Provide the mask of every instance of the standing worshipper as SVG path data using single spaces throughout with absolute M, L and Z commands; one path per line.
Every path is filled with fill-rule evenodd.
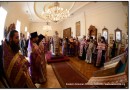
M 31 37 L 29 42 L 28 51 L 29 55 L 28 53 L 29 56 L 28 56 L 30 60 L 31 67 L 30 68 L 30 72 L 33 83 L 37 83 L 41 84 L 47 81 L 46 80 L 46 79 L 43 74 L 42 63 L 43 59 L 41 55 L 41 52 L 37 44 L 38 38 L 37 32 L 33 32 L 32 34 L 31 32 Z
M 58 56 L 56 55 L 60 55 L 60 39 L 58 35 L 58 33 L 59 32 L 55 31 L 55 35 L 53 37 L 53 50 L 52 54 Z
M 86 36 L 83 36 L 83 38 L 81 42 L 80 41 L 80 46 L 79 57 L 81 60 L 85 60 L 86 58 L 86 49 L 87 45 Z
M 26 50 L 26 42 L 25 35 L 23 34 L 21 34 L 20 44 L 20 48 L 22 53 L 22 55 L 26 56 L 27 51 Z
M 46 36 L 46 48 L 48 52 L 50 49 L 50 40 L 49 36 Z
M 67 54 L 67 42 L 65 38 L 64 37 L 62 44 L 62 53 L 65 57 Z
M 49 52 L 48 51 L 48 45 L 47 36 L 45 36 L 44 40 L 43 38 L 43 43 L 45 48 L 44 49 L 45 53 Z
M 18 31 L 15 30 L 11 30 L 8 35 L 6 40 L 3 43 L 3 64 L 4 70 L 7 80 L 9 83 L 12 89 L 13 88 L 24 88 L 26 84 L 26 86 L 32 88 L 36 88 L 34 84 L 32 83 L 29 73 L 28 69 L 29 65 L 29 63 L 25 58 L 19 51 L 20 50 L 19 43 L 19 36 Z
M 97 42 L 97 38 L 95 38 L 94 41 L 93 51 L 92 56 L 92 60 L 95 67 L 96 65 L 97 53 L 97 44 L 98 46 Z
M 65 38 L 66 40 L 67 45 L 66 50 L 66 54 L 69 55 L 69 46 L 70 46 L 68 37 Z
M 88 63 L 92 63 L 92 55 L 94 46 L 93 41 L 93 37 L 90 37 L 90 43 L 89 41 L 88 46 L 86 56 L 86 62 Z
M 55 51 L 52 50 L 54 50 L 53 41 L 53 37 L 50 38 L 50 42 L 51 50 L 50 48 L 51 53 Z
M 22 39 L 22 33 L 20 33 L 20 37 L 19 44 L 21 53 L 23 54 L 22 51 L 22 44 L 23 46 L 22 42 L 23 44 Z
M 70 43 L 69 50 L 69 56 L 74 56 L 74 42 L 73 37 L 70 37 L 69 42 Z
M 79 52 L 79 48 L 80 42 L 79 44 L 78 36 L 75 40 L 75 56 L 78 56 Z
M 43 42 L 43 38 L 45 38 L 45 35 L 44 37 L 41 33 L 38 37 L 38 45 L 41 53 L 42 59 L 42 63 L 41 61 L 42 65 L 42 68 L 40 68 L 44 70 L 42 70 L 43 72 L 43 76 L 44 74 L 45 79 L 47 79 L 46 74 L 47 74 L 46 67 L 45 52 L 44 47 L 45 49 Z
M 113 39 L 113 44 L 111 52 L 111 58 L 115 57 L 116 49 L 116 43 Z
M 121 42 L 118 42 L 117 45 L 117 55 L 120 55 L 121 53 Z
M 100 67 L 104 65 L 106 54 L 105 56 L 106 52 L 106 46 L 105 39 L 102 35 L 101 40 L 98 44 L 97 49 L 98 49 L 97 56 L 96 66 Z
M 26 48 L 25 46 L 26 54 L 26 58 L 28 56 L 28 52 L 27 48 L 28 50 L 28 45 L 30 37 L 29 35 L 26 41 Z
M 26 39 L 24 33 L 23 36 L 23 44 L 24 54 L 22 55 L 26 56 L 27 54 L 26 43 Z

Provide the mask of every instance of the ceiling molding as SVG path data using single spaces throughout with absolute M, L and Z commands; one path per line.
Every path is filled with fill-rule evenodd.
M 70 12 L 70 14 L 73 14 L 74 13 L 81 8 L 87 4 L 90 3 L 90 2 L 86 3 L 83 3 L 85 4 L 81 5 L 76 9 Z

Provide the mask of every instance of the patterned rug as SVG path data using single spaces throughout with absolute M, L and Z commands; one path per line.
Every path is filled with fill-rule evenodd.
M 95 86 L 91 85 L 86 85 L 88 81 L 88 79 L 84 76 L 77 70 L 73 67 L 67 62 L 61 62 L 57 63 L 53 63 L 51 64 L 53 69 L 60 84 L 62 88 L 95 88 Z
M 69 58 L 66 56 L 61 55 L 57 56 L 52 55 L 51 52 L 48 52 L 45 54 L 47 62 L 48 63 L 61 62 L 65 61 L 69 61 Z

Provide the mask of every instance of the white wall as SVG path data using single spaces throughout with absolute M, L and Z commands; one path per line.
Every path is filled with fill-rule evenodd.
M 72 36 L 71 34 L 71 36 L 75 37 L 76 35 L 76 25 L 75 27 L 76 23 L 76 22 L 80 21 L 81 27 L 80 25 L 81 32 L 80 33 L 81 35 L 85 35 L 86 31 L 85 30 L 85 25 L 84 12 L 80 13 L 79 14 L 75 16 L 71 16 L 70 18 L 66 20 L 62 23 L 63 25 L 62 26 L 62 30 L 66 29 L 70 27 L 71 27 Z M 62 36 L 63 38 L 63 33 Z
M 2 2 L 1 5 L 5 10 L 6 8 L 7 14 L 6 21 L 5 22 L 5 26 L 8 27 L 11 25 L 9 24 L 15 23 L 15 26 L 18 19 L 21 23 L 20 31 L 24 34 L 25 34 L 26 37 L 27 33 L 25 31 L 25 27 L 26 25 L 29 31 L 29 22 L 27 16 L 22 13 L 20 9 L 16 7 L 11 5 L 11 1 L 10 3 L 6 2 Z
M 114 31 L 117 27 L 123 31 L 121 32 L 126 34 L 126 32 L 127 30 L 125 26 L 126 20 L 127 19 L 125 13 L 128 13 L 128 8 L 123 6 L 124 5 L 120 2 L 91 2 L 77 11 L 67 19 L 62 22 L 61 22 L 57 24 L 51 23 L 52 28 L 53 30 L 48 32 L 47 35 L 50 36 L 54 35 L 54 31 L 56 31 L 56 29 L 59 33 L 59 36 L 62 37 L 63 37 L 63 30 L 68 28 L 71 27 L 72 35 L 74 38 L 76 35 L 76 25 L 75 27 L 76 22 L 80 21 L 81 25 L 81 36 L 79 36 L 80 39 L 83 35 L 87 35 L 88 33 L 88 29 L 90 25 L 94 25 L 98 30 L 98 33 L 102 33 L 102 28 L 103 30 L 104 26 L 109 30 L 108 33 L 114 35 Z M 6 26 L 8 27 L 11 23 L 15 23 L 16 24 L 17 19 L 21 21 L 21 30 L 25 35 L 25 31 L 24 30 L 26 25 L 27 27 L 29 32 L 32 32 L 37 31 L 39 35 L 40 33 L 44 35 L 45 35 L 46 31 L 43 31 L 43 25 L 45 25 L 45 23 L 40 23 L 34 22 L 30 23 L 28 19 L 27 15 L 23 14 L 18 8 L 14 6 L 9 3 L 5 2 L 3 3 L 2 1 L 1 6 L 7 10 L 7 16 L 6 20 L 5 25 Z
M 126 33 L 126 29 L 125 25 L 126 21 L 126 17 L 122 7 L 122 4 L 118 2 L 103 2 L 99 3 L 95 3 L 95 9 L 92 9 L 92 7 L 85 11 L 86 15 L 86 19 L 87 23 L 86 24 L 87 30 L 91 24 L 95 26 L 98 30 L 98 33 L 102 33 L 102 30 L 104 26 L 108 29 L 108 33 L 110 34 L 114 34 L 114 31 L 117 27 L 122 30 L 122 33 Z M 88 33 L 88 30 L 87 31 Z
M 117 27 L 123 31 L 121 32 L 126 34 L 126 32 L 127 30 L 125 26 L 126 20 L 127 19 L 125 13 L 127 12 L 128 14 L 128 7 L 127 10 L 123 10 L 125 9 L 121 2 L 94 2 L 90 3 L 80 9 L 75 13 L 73 14 L 75 15 L 71 16 L 72 17 L 63 22 L 63 29 L 65 29 L 69 27 L 71 27 L 73 34 L 74 38 L 76 35 L 75 24 L 77 21 L 81 21 L 81 35 L 80 37 L 84 36 L 82 35 L 86 35 L 88 34 L 88 30 L 90 25 L 94 25 L 97 29 L 99 31 L 97 32 L 102 34 L 102 30 L 104 27 L 104 26 L 108 29 L 108 33 L 114 35 L 114 30 L 118 28 Z M 85 17 L 84 15 L 85 13 Z

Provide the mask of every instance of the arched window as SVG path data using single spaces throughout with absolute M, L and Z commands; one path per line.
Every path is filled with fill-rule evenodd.
M 20 37 L 20 32 L 21 22 L 18 20 L 17 19 L 16 26 L 16 30 L 17 30 L 19 34 L 19 39 Z
M 25 32 L 27 32 L 27 27 L 25 27 Z
M 29 39 L 30 35 L 29 31 L 28 33 L 27 31 L 27 39 Z
M 117 28 L 115 31 L 115 38 L 116 42 L 117 42 L 121 43 L 122 37 L 122 31 L 121 30 Z
M 1 44 L 2 39 L 3 41 L 4 35 L 4 31 L 5 23 L 7 12 L 3 7 L 0 7 L 0 33 L 1 31 L 0 36 L 0 46 Z
M 102 30 L 102 35 L 105 39 L 107 43 L 108 41 L 108 29 L 104 27 Z

